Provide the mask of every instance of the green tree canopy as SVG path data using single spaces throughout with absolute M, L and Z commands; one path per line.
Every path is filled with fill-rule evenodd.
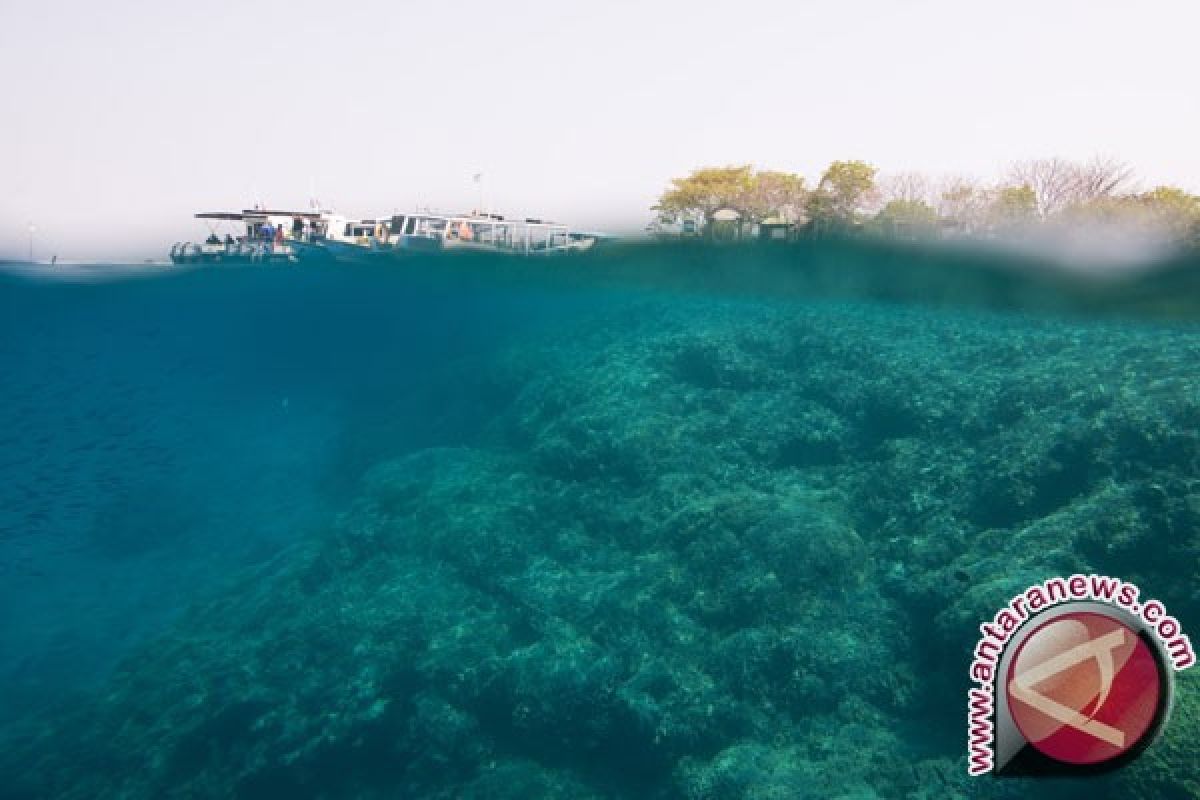
M 673 220 L 683 215 L 700 214 L 707 223 L 715 211 L 727 207 L 739 208 L 751 185 L 753 178 L 753 168 L 749 165 L 720 167 L 706 167 L 694 170 L 686 177 L 673 179 L 670 186 L 661 196 L 655 208 L 665 219 Z
M 1035 190 L 1029 185 L 1003 187 L 997 191 L 989 209 L 988 215 L 992 227 L 996 229 L 1010 229 L 1032 223 L 1038 216 L 1038 199 Z
M 1190 241 L 1200 236 L 1200 199 L 1176 187 L 1160 186 L 1146 193 L 1103 197 L 1069 207 L 1060 214 L 1065 224 L 1084 223 L 1141 227 L 1148 232 L 1161 234 L 1176 241 Z
M 819 231 L 848 229 L 859 222 L 866 203 L 874 196 L 877 169 L 865 161 L 834 161 L 825 171 L 816 190 L 809 197 L 807 208 L 809 220 L 813 227 Z
M 742 229 L 743 224 L 773 219 L 807 224 L 810 236 L 859 230 L 904 236 L 946 235 L 955 236 L 990 235 L 1057 226 L 1107 226 L 1144 231 L 1150 237 L 1200 247 L 1200 197 L 1175 186 L 1161 186 L 1142 192 L 1132 190 L 1133 172 L 1123 161 L 1098 157 L 1086 163 L 1054 158 L 1020 162 L 1008 170 L 1006 183 L 986 185 L 961 177 L 934 182 L 917 172 L 879 177 L 875 166 L 860 160 L 835 161 L 828 166 L 814 189 L 808 190 L 802 177 L 793 173 L 756 169 L 751 165 L 705 167 L 673 180 L 654 207 L 662 221 L 674 222 L 686 217 L 703 223 L 706 234 L 714 234 L 714 213 L 726 207 L 738 212 L 738 219 L 719 224 Z
M 756 172 L 750 164 L 741 166 L 707 167 L 695 170 L 686 177 L 673 179 L 669 188 L 660 196 L 658 204 L 654 208 L 664 220 L 675 221 L 682 216 L 699 215 L 708 226 L 715 211 L 724 208 L 736 209 L 750 221 L 758 221 L 773 216 L 780 216 L 795 221 L 802 211 L 804 196 L 804 181 L 801 176 L 790 173 L 775 171 Z
M 874 226 L 879 232 L 889 235 L 908 237 L 921 237 L 933 235 L 938 230 L 939 218 L 937 211 L 927 203 L 917 200 L 894 199 L 885 205 L 875 217 Z
M 1192 195 L 1177 187 L 1160 186 L 1137 197 L 1138 201 L 1172 237 L 1200 246 L 1200 196 Z

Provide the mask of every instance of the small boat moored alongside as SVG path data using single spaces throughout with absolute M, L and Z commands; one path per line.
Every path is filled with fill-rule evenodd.
M 178 242 L 171 248 L 170 257 L 175 264 L 271 264 L 294 263 L 297 259 L 295 244 L 324 236 L 330 216 L 327 212 L 248 209 L 234 212 L 222 211 L 197 213 L 195 217 L 206 222 L 210 235 L 202 242 Z

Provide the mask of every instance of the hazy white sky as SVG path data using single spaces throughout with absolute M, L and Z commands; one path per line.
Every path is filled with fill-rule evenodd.
M 482 171 L 488 204 L 504 212 L 550 216 L 589 229 L 639 230 L 667 179 L 701 165 L 745 162 L 803 173 L 811 183 L 833 159 L 862 158 L 889 172 L 916 170 L 994 178 L 1011 160 L 1044 155 L 1114 155 L 1130 161 L 1146 185 L 1167 182 L 1200 192 L 1200 92 L 1195 47 L 1200 11 L 1197 0 L 848 0 L 768 2 L 475 2 L 233 2 L 0 0 L 0 58 L 4 79 L 0 156 L 0 256 L 24 258 L 32 220 L 39 258 L 164 257 L 171 242 L 204 232 L 191 215 L 196 210 L 245 207 L 257 199 L 274 206 L 305 206 L 313 185 L 324 206 L 364 216 L 420 205 L 465 209 L 477 204 L 471 175 Z

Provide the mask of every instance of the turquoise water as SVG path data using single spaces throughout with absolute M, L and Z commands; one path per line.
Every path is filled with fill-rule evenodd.
M 215 269 L 114 280 L 0 278 L 0 797 L 264 797 L 687 798 L 1039 796 L 1040 786 L 965 778 L 965 675 L 978 624 L 1021 588 L 1054 575 L 1093 570 L 1137 581 L 1191 628 L 1200 620 L 1200 383 L 1191 266 L 1117 285 L 1044 278 L 1006 257 L 844 244 L 778 250 L 641 248 L 564 261 L 418 260 L 388 268 Z M 1091 783 L 1052 785 L 1055 796 L 1194 796 L 1200 688 L 1185 672 L 1169 736 L 1133 767 Z

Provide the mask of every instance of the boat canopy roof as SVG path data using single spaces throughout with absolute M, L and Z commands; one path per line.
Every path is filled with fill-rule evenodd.
M 244 219 L 244 215 L 240 212 L 201 212 L 194 215 L 198 219 L 222 220 L 233 221 L 240 221 Z
M 202 212 L 196 213 L 195 218 L 202 219 L 233 221 L 242 221 L 246 219 L 257 219 L 269 217 L 296 217 L 314 220 L 322 219 L 328 212 L 308 210 L 304 211 L 245 209 L 241 211 L 222 211 Z
M 511 227 L 515 226 L 526 227 L 566 227 L 565 225 L 550 220 L 531 218 L 507 218 L 503 215 L 472 212 L 468 213 L 457 213 L 426 211 L 399 213 L 394 214 L 392 219 L 396 219 L 401 217 L 452 221 L 456 222 L 487 223 Z
M 276 216 L 297 217 L 309 219 L 320 219 L 330 212 L 310 209 L 302 211 L 288 210 L 258 209 L 247 209 L 242 212 L 245 217 L 257 217 Z

